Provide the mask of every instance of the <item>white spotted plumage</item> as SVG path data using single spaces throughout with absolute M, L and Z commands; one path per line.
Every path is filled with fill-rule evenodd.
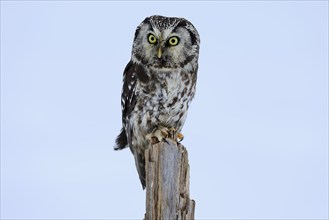
M 197 31 L 191 23 L 185 19 L 181 18 L 157 16 L 149 16 L 136 29 L 133 45 L 131 61 L 127 65 L 124 71 L 124 77 L 121 102 L 122 106 L 122 119 L 123 127 L 116 141 L 115 149 L 118 150 L 129 146 L 134 156 L 137 169 L 143 188 L 145 187 L 145 169 L 144 152 L 149 143 L 146 136 L 160 126 L 171 128 L 175 128 L 177 132 L 181 131 L 186 118 L 189 105 L 195 94 L 198 65 L 198 60 L 200 39 Z M 168 40 L 174 37 L 178 43 L 172 46 Z M 154 43 L 147 39 L 152 35 L 152 40 L 156 39 Z

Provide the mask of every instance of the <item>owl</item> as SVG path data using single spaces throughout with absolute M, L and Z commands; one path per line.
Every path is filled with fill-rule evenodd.
M 124 70 L 123 77 L 123 84 L 121 100 L 122 110 L 122 122 L 123 126 L 116 140 L 115 150 L 120 150 L 129 147 L 134 157 L 136 166 L 143 189 L 145 189 L 146 181 L 144 152 L 150 143 L 154 143 L 165 140 L 169 138 L 179 141 L 183 138 L 181 131 L 185 121 L 190 103 L 194 96 L 196 87 L 200 38 L 196 28 L 187 20 L 183 18 L 169 17 L 155 15 L 146 18 L 137 28 L 134 36 L 131 59 Z

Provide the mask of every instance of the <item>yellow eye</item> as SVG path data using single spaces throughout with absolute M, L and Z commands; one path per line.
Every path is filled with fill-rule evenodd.
M 156 37 L 152 34 L 150 34 L 149 33 L 148 40 L 150 44 L 155 44 L 157 41 Z
M 169 41 L 169 45 L 174 46 L 176 46 L 179 42 L 179 38 L 177 37 L 171 37 L 170 39 L 169 37 L 168 43 Z

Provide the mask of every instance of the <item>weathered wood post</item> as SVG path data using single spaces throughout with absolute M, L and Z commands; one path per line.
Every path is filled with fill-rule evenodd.
M 145 153 L 146 169 L 146 209 L 145 220 L 168 220 L 177 219 L 181 220 L 194 219 L 195 201 L 190 199 L 189 190 L 189 173 L 188 154 L 184 146 L 168 139 L 167 142 L 162 141 L 162 142 L 155 144 L 151 144 Z

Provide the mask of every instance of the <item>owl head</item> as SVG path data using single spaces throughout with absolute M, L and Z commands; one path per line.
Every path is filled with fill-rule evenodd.
M 132 61 L 139 62 L 149 67 L 158 68 L 176 68 L 183 67 L 193 61 L 196 63 L 198 58 L 200 40 L 198 32 L 192 24 L 187 20 L 183 18 L 167 17 L 155 15 L 148 17 L 137 27 L 134 38 L 132 54 Z

